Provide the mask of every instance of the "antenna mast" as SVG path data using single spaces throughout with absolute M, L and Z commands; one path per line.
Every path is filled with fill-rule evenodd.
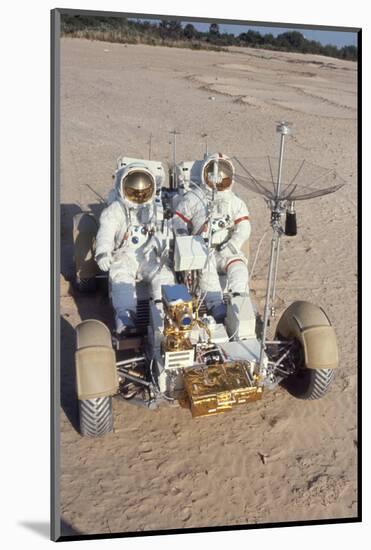
M 239 159 L 234 158 L 245 174 L 235 174 L 236 181 L 245 185 L 250 190 L 263 196 L 271 210 L 270 224 L 273 231 L 271 245 L 264 310 L 262 325 L 259 367 L 262 376 L 266 375 L 265 356 L 265 350 L 267 343 L 267 330 L 270 318 L 275 316 L 275 308 L 276 284 L 278 272 L 278 263 L 280 252 L 280 240 L 283 234 L 289 237 L 295 236 L 297 232 L 295 201 L 311 199 L 333 193 L 344 186 L 345 182 L 333 169 L 327 169 L 305 161 L 285 160 L 285 167 L 283 161 L 286 138 L 291 132 L 291 123 L 284 121 L 278 121 L 275 129 L 280 136 L 279 154 L 276 174 L 273 170 L 270 157 L 264 157 L 265 170 L 251 158 L 249 168 L 245 167 Z M 281 220 L 284 213 L 286 215 L 284 228 Z
M 152 131 L 150 134 L 148 143 L 149 147 L 149 160 L 151 160 L 152 144 L 152 138 L 153 136 Z
M 205 150 L 204 157 L 205 159 L 208 155 L 208 134 L 206 133 L 201 134 L 201 137 L 204 138 L 205 138 Z
M 273 230 L 273 234 L 271 242 L 271 247 L 266 294 L 263 322 L 263 328 L 261 341 L 260 360 L 260 369 L 263 370 L 264 366 L 264 353 L 267 334 L 267 330 L 270 317 L 275 317 L 275 309 L 274 305 L 280 246 L 280 240 L 284 231 L 281 224 L 281 217 L 285 208 L 284 201 L 280 198 L 282 171 L 284 147 L 285 137 L 292 132 L 287 122 L 282 121 L 277 125 L 276 130 L 281 136 L 277 178 L 277 182 L 274 186 L 275 193 L 274 198 L 270 200 L 271 216 L 271 226 Z
M 170 188 L 175 190 L 176 186 L 176 136 L 182 134 L 174 129 L 169 133 L 174 136 L 173 137 L 173 166 L 170 175 Z

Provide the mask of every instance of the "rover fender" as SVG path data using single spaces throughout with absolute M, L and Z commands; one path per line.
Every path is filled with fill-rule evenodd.
M 111 396 L 117 393 L 119 384 L 117 375 L 116 366 L 115 353 L 112 347 L 110 331 L 102 322 L 95 320 L 86 320 L 79 324 L 76 329 L 77 341 L 77 349 L 75 354 L 77 393 L 79 400 L 93 399 L 98 397 Z
M 295 338 L 302 344 L 304 364 L 308 369 L 333 369 L 337 367 L 339 363 L 337 342 L 335 331 L 324 311 L 320 308 L 309 302 L 303 301 L 297 301 L 290 305 L 285 311 L 279 321 L 276 331 L 278 337 L 283 337 L 287 339 Z

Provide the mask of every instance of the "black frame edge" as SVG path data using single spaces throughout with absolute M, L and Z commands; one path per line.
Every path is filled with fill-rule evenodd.
M 361 29 L 357 27 L 349 27 L 306 24 L 280 22 L 276 23 L 269 23 L 262 21 L 255 21 L 238 19 L 210 18 L 191 16 L 164 14 L 121 12 L 98 10 L 70 9 L 68 8 L 56 8 L 60 15 L 77 15 L 115 17 L 128 17 L 150 19 L 167 19 L 193 21 L 208 23 L 216 22 L 219 23 L 249 25 L 253 26 L 270 27 L 297 28 L 320 30 L 329 30 L 345 32 L 357 32 Z
M 60 108 L 59 95 L 60 89 L 59 85 L 60 67 L 60 10 L 55 9 L 51 11 L 50 29 L 51 33 L 50 80 L 51 91 L 50 112 L 50 131 L 51 141 L 50 145 L 51 165 L 50 183 L 51 213 L 50 253 L 51 263 L 51 342 L 50 373 L 51 378 L 50 399 L 51 409 L 50 413 L 51 465 L 50 472 L 51 478 L 50 501 L 50 538 L 54 541 L 60 540 L 61 535 L 60 520 L 59 480 L 60 446 L 60 428 L 59 424 L 60 416 L 59 410 L 60 404 L 60 380 L 59 359 L 60 337 L 60 325 L 58 317 L 59 309 L 59 188 L 59 169 L 60 165 L 59 150 L 59 118 Z

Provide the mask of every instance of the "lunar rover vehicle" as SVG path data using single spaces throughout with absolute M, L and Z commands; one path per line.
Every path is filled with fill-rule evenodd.
M 338 352 L 335 331 L 327 315 L 320 306 L 300 300 L 289 305 L 279 319 L 273 336 L 269 337 L 271 318 L 275 316 L 275 300 L 280 244 L 281 238 L 296 236 L 296 202 L 334 192 L 345 184 L 333 170 L 325 170 L 305 162 L 293 163 L 291 173 L 284 157 L 285 138 L 292 132 L 287 122 L 280 122 L 276 128 L 281 140 L 278 159 L 266 157 L 258 162 L 232 158 L 220 167 L 213 168 L 217 176 L 219 169 L 228 170 L 228 162 L 235 164 L 235 182 L 263 196 L 270 210 L 270 223 L 272 234 L 264 310 L 257 313 L 248 293 L 235 295 L 231 292 L 221 276 L 226 312 L 223 321 L 216 321 L 207 309 L 199 284 L 200 274 L 207 264 L 211 250 L 210 243 L 201 236 L 175 235 L 171 224 L 176 205 L 184 193 L 199 181 L 208 160 L 174 163 L 170 169 L 169 185 L 165 186 L 165 169 L 159 161 L 142 161 L 156 176 L 156 199 L 164 236 L 163 249 L 175 275 L 175 284 L 162 286 L 162 300 L 155 302 L 150 299 L 145 282 L 137 283 L 137 311 L 135 328 L 123 336 L 110 331 L 104 323 L 95 319 L 83 320 L 76 328 L 76 380 L 81 435 L 97 437 L 113 430 L 112 397 L 117 396 L 130 403 L 153 409 L 163 405 L 188 407 L 193 417 L 208 416 L 226 412 L 262 398 L 264 392 L 281 384 L 295 397 L 303 399 L 319 399 L 327 393 L 338 364 Z M 74 253 L 76 285 L 80 292 L 94 291 L 97 281 L 107 276 L 99 270 L 94 258 L 95 244 L 98 222 L 91 213 L 83 212 L 74 217 Z M 138 159 L 123 157 L 118 160 L 118 168 Z M 214 214 L 211 203 L 208 222 L 211 228 Z

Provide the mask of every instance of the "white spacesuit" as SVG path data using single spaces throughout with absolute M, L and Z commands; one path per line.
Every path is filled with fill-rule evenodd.
M 176 232 L 180 233 L 186 230 L 189 234 L 201 235 L 210 243 L 211 253 L 201 278 L 201 291 L 205 293 L 206 304 L 216 318 L 222 318 L 225 312 L 222 302 L 223 296 L 218 273 L 227 275 L 227 289 L 236 294 L 249 294 L 247 260 L 241 251 L 242 244 L 249 238 L 251 229 L 248 210 L 244 202 L 235 195 L 232 190 L 234 179 L 234 167 L 230 160 L 219 152 L 206 157 L 199 170 L 199 178 L 192 177 L 192 181 L 188 191 L 177 205 L 173 222 Z
M 155 300 L 161 300 L 161 285 L 174 283 L 174 275 L 167 265 L 167 252 L 169 236 L 167 229 L 167 222 L 163 220 L 161 199 L 156 194 L 156 181 L 155 177 L 144 161 L 131 163 L 116 170 L 115 187 L 108 200 L 109 206 L 101 213 L 100 226 L 97 234 L 95 258 L 101 271 L 109 271 L 112 301 L 116 315 L 116 332 L 120 333 L 135 326 L 136 298 L 136 281 L 144 281 L 150 284 L 150 295 Z

